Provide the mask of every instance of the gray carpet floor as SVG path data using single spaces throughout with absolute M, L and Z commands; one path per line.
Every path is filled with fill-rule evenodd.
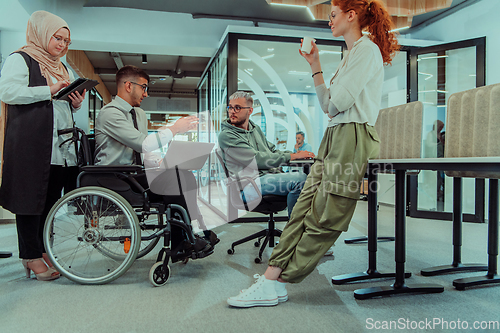
M 25 278 L 18 254 L 15 224 L 0 224 L 0 250 L 13 251 L 14 257 L 0 260 L 0 332 L 184 332 L 316 332 L 428 331 L 436 332 L 485 331 L 498 332 L 500 286 L 478 287 L 459 292 L 452 285 L 453 279 L 484 274 L 484 272 L 452 274 L 430 277 L 422 277 L 419 270 L 431 266 L 449 264 L 452 259 L 452 222 L 407 218 L 407 254 L 406 269 L 413 274 L 407 283 L 436 283 L 444 286 L 444 293 L 403 295 L 357 301 L 353 296 L 353 291 L 360 288 L 391 285 L 393 280 L 389 279 L 361 282 L 335 286 L 330 283 L 333 275 L 365 271 L 367 267 L 367 244 L 345 245 L 343 239 L 366 234 L 367 202 L 359 202 L 349 230 L 337 241 L 333 257 L 324 257 L 316 269 L 303 283 L 288 286 L 289 301 L 270 308 L 260 307 L 245 309 L 237 309 L 227 306 L 226 299 L 252 284 L 256 273 L 263 274 L 267 265 L 253 263 L 257 251 L 252 242 L 236 247 L 235 255 L 226 254 L 231 242 L 261 229 L 266 223 L 221 224 L 217 216 L 205 207 L 203 211 L 207 219 L 218 225 L 214 230 L 221 239 L 214 254 L 203 259 L 170 265 L 172 274 L 167 284 L 162 287 L 153 287 L 148 280 L 148 273 L 156 258 L 157 250 L 137 261 L 123 276 L 111 283 L 97 286 L 79 285 L 63 277 L 53 282 L 42 282 Z M 463 223 L 463 262 L 487 263 L 487 224 Z M 379 242 L 378 247 L 378 271 L 394 271 L 394 242 Z M 379 213 L 379 235 L 394 235 L 394 208 L 381 206 Z M 272 249 L 267 249 L 263 259 L 269 258 Z

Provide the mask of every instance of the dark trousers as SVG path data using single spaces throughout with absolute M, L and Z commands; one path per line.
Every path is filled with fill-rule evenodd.
M 64 188 L 64 194 L 76 188 L 76 180 L 79 171 L 78 167 L 66 167 L 55 165 L 51 165 L 47 194 L 44 209 L 41 215 L 26 215 L 16 214 L 16 222 L 18 237 L 19 257 L 23 259 L 34 259 L 42 257 L 42 253 L 46 253 L 43 242 L 43 231 L 46 218 L 51 208 L 61 196 L 61 192 Z
M 151 200 L 156 201 L 163 199 L 166 204 L 171 203 L 176 203 L 181 205 L 187 210 L 188 214 L 191 219 L 197 219 L 199 223 L 203 223 L 203 218 L 197 204 L 197 187 L 196 180 L 191 171 L 179 170 L 180 186 L 176 171 L 172 169 L 170 169 L 163 172 L 160 176 L 156 177 L 152 183 L 148 184 L 146 174 L 140 174 L 135 177 L 141 186 L 150 189 L 149 194 Z M 182 189 L 182 196 L 181 193 L 181 187 Z
M 148 194 L 151 201 L 162 201 L 166 204 L 179 204 L 185 208 L 190 219 L 197 219 L 200 226 L 203 230 L 207 230 L 197 204 L 196 181 L 191 171 L 179 170 L 180 185 L 175 170 L 170 169 L 164 172 L 154 180 L 152 184 L 148 184 L 146 174 L 140 174 L 135 177 L 139 183 L 144 188 L 149 188 Z M 171 245 L 172 249 L 176 248 L 186 237 L 182 229 L 175 227 L 171 227 Z M 182 187 L 182 196 L 181 191 L 180 187 Z

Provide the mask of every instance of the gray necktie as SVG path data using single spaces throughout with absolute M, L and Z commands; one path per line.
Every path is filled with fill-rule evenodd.
M 142 165 L 142 161 L 140 152 L 134 151 L 134 164 L 138 165 Z M 133 123 L 135 128 L 138 130 L 137 118 L 135 109 L 133 107 L 130 112 L 132 117 Z

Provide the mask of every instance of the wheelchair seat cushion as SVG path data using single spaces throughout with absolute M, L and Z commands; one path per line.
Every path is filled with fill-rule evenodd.
M 104 178 L 98 178 L 97 181 L 100 186 L 110 189 L 117 192 L 125 192 L 131 189 L 130 185 L 124 181 L 120 179 L 116 178 L 106 178 L 102 177 Z

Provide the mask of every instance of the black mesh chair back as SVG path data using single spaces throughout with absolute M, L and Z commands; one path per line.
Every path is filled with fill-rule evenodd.
M 268 243 L 270 248 L 274 246 L 274 236 L 278 237 L 282 234 L 281 230 L 275 228 L 275 221 L 273 215 L 287 208 L 287 197 L 276 195 L 262 195 L 259 187 L 253 178 L 249 177 L 239 177 L 230 173 L 224 161 L 223 153 L 221 149 L 216 149 L 216 155 L 220 164 L 225 173 L 228 189 L 227 191 L 231 205 L 236 209 L 256 212 L 269 215 L 268 228 L 248 236 L 232 243 L 231 248 L 227 250 L 229 254 L 234 254 L 234 246 L 256 239 L 255 246 L 260 246 L 259 255 L 254 261 L 259 264 L 262 260 L 262 253 Z M 250 183 L 259 195 L 259 199 L 249 202 L 243 199 L 241 194 L 244 188 Z M 264 242 L 260 243 L 264 238 Z

